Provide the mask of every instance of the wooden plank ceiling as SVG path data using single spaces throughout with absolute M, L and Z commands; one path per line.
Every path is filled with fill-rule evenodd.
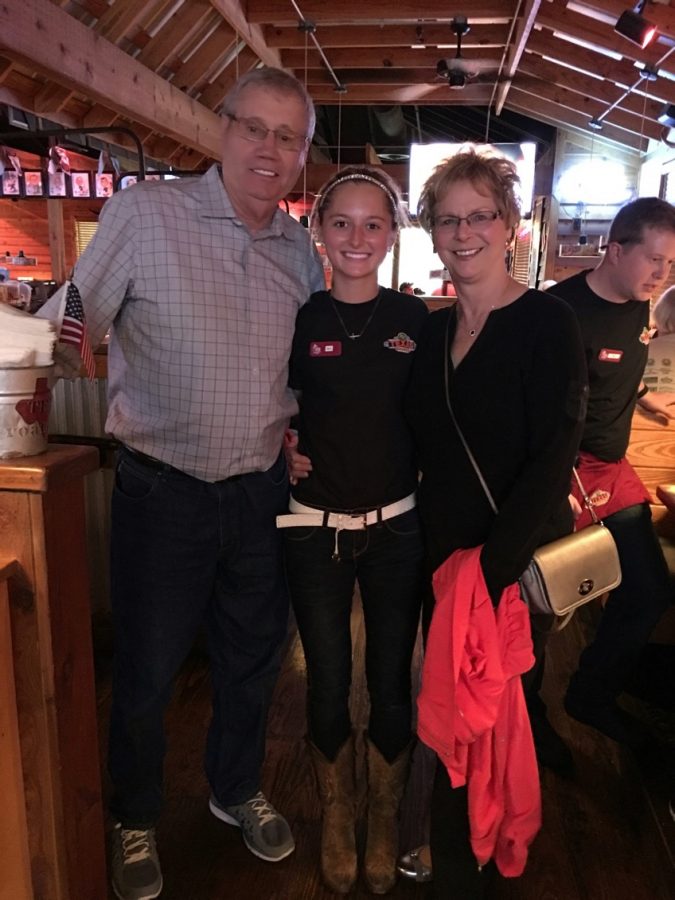
M 495 130 L 501 119 L 562 127 L 582 132 L 629 152 L 645 151 L 647 138 L 661 138 L 663 129 L 656 119 L 666 103 L 675 104 L 675 9 L 666 2 L 647 2 L 643 14 L 659 28 L 659 38 L 644 50 L 614 32 L 613 24 L 630 3 L 626 0 L 477 0 L 462 3 L 377 0 L 180 0 L 7 0 L 0 4 L 0 102 L 68 127 L 130 126 L 142 140 L 147 156 L 183 169 L 202 166 L 219 155 L 219 107 L 237 76 L 261 63 L 289 68 L 307 85 L 320 111 L 316 160 L 333 161 L 340 138 L 335 109 L 368 122 L 376 112 L 386 133 L 388 114 L 391 145 L 400 139 L 402 120 L 418 139 L 429 140 L 434 110 L 450 139 L 481 138 L 461 131 L 465 107 L 486 123 L 488 111 Z M 456 38 L 450 22 L 458 15 L 467 15 L 470 29 L 462 41 L 463 69 L 468 73 L 464 87 L 452 90 L 436 73 L 437 60 L 456 56 Z M 654 81 L 640 76 L 644 66 L 658 73 Z M 602 120 L 602 131 L 589 130 L 590 119 Z M 113 141 L 124 146 L 128 140 L 120 133 Z M 364 128 L 362 144 L 372 139 Z M 324 121 L 331 134 L 320 133 Z

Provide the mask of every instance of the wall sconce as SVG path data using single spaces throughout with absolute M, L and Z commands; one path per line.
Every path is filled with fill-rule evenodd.
M 642 11 L 645 5 L 645 0 L 641 0 L 633 10 L 626 10 L 621 14 L 613 29 L 619 34 L 644 49 L 654 37 L 657 31 L 656 27 L 642 16 Z

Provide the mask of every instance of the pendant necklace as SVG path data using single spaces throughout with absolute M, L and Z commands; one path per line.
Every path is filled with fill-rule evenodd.
M 364 334 L 371 322 L 379 306 L 382 295 L 382 291 L 379 291 L 375 299 L 375 303 L 373 308 L 365 323 L 359 332 L 350 332 L 347 328 L 343 319 L 337 307 L 335 300 L 331 294 L 329 294 L 330 299 L 337 318 L 341 326 L 347 337 L 351 340 L 355 340 L 359 338 Z M 354 306 L 359 304 L 350 304 Z

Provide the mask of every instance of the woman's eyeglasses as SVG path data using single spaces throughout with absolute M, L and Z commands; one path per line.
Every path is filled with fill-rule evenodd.
M 442 215 L 434 218 L 433 227 L 437 230 L 454 230 L 458 229 L 462 222 L 466 222 L 468 227 L 473 230 L 479 231 L 486 228 L 502 215 L 501 211 L 495 211 L 479 210 L 464 217 L 460 217 L 451 215 Z

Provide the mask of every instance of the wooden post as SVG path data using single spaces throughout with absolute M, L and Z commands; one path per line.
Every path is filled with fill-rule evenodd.
M 48 199 L 47 204 L 50 256 L 51 256 L 52 278 L 60 285 L 66 280 L 67 274 L 65 242 L 63 212 L 63 202 L 57 199 Z
M 56 900 L 97 900 L 107 895 L 94 678 L 84 504 L 84 476 L 98 467 L 98 453 L 93 447 L 51 445 L 45 453 L 32 457 L 0 461 L 0 528 L 5 556 L 16 559 L 19 567 L 10 592 L 11 647 L 4 643 L 0 652 L 12 657 L 33 895 Z M 1 816 L 6 815 L 4 795 Z
M 2 799 L 2 810 L 0 814 L 0 845 L 2 849 L 2 874 L 0 878 L 0 900 L 32 900 L 33 894 L 30 865 L 28 835 L 24 796 L 24 787 L 20 745 L 14 674 L 12 641 L 8 589 L 8 579 L 19 570 L 15 560 L 0 563 L 0 795 Z

